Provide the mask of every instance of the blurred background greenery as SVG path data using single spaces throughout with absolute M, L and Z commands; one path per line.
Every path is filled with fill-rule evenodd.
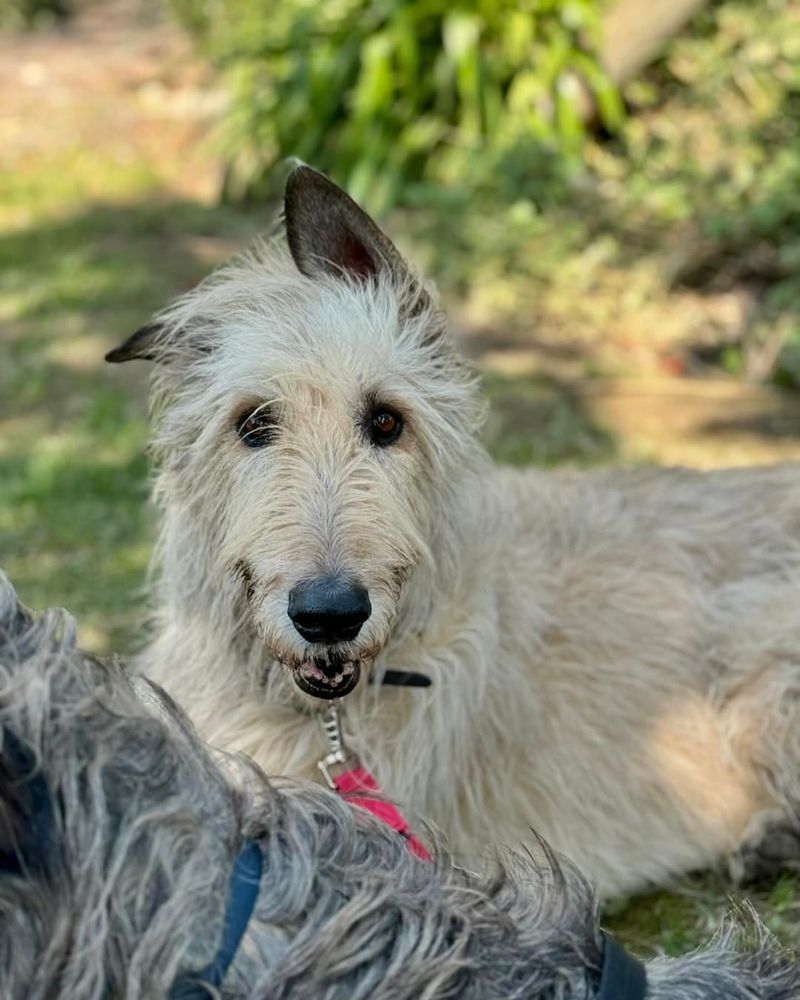
M 444 258 L 454 261 L 453 279 L 479 285 L 474 294 L 493 294 L 471 277 L 492 260 L 497 278 L 509 272 L 531 279 L 529 295 L 546 284 L 563 323 L 584 325 L 574 286 L 608 278 L 609 265 L 626 272 L 627 297 L 646 298 L 678 288 L 754 291 L 755 312 L 728 343 L 708 345 L 713 357 L 734 374 L 794 381 L 800 372 L 800 330 L 794 310 L 800 290 L 800 30 L 797 5 L 789 0 L 720 3 L 571 0 L 473 0 L 454 5 L 446 0 L 336 0 L 323 4 L 299 0 L 270 4 L 244 0 L 174 0 L 174 8 L 224 81 L 231 98 L 222 135 L 226 169 L 222 195 L 234 200 L 268 198 L 276 192 L 276 166 L 293 155 L 320 166 L 378 214 L 397 204 L 416 209 L 423 223 L 448 231 L 454 245 L 432 240 L 441 278 Z M 511 301 L 504 321 L 526 316 L 525 301 Z M 571 281 L 559 275 L 578 255 L 583 259 Z M 676 36 L 661 56 L 661 45 L 673 32 Z
M 102 353 L 272 222 L 288 157 L 299 156 L 328 172 L 375 212 L 398 241 L 439 282 L 461 344 L 480 368 L 492 404 L 486 440 L 498 460 L 519 464 L 680 462 L 705 467 L 800 457 L 800 0 L 460 0 L 81 0 L 0 0 L 0 560 L 30 604 L 66 604 L 79 616 L 88 648 L 129 652 L 141 641 L 153 523 L 147 503 L 145 365 L 103 369 Z M 710 932 L 732 889 L 720 873 L 685 880 L 673 890 L 611 905 L 605 917 L 627 942 L 642 950 L 684 951 Z M 800 945 L 800 890 L 789 873 L 755 891 L 754 899 L 773 930 Z

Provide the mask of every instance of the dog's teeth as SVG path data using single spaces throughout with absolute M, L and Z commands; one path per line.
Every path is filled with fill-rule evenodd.
M 326 678 L 322 671 L 319 668 L 312 664 L 304 664 L 300 669 L 301 673 L 308 678 L 321 682 L 325 682 Z
M 305 662 L 295 668 L 297 676 L 317 685 L 327 687 L 334 690 L 344 684 L 356 674 L 359 665 L 357 661 L 347 661 L 341 665 L 335 674 L 328 674 L 314 662 Z

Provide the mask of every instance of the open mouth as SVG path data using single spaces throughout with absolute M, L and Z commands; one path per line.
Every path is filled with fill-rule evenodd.
M 347 661 L 336 665 L 334 669 L 329 666 L 324 670 L 314 662 L 306 662 L 293 669 L 293 677 L 296 684 L 304 693 L 320 699 L 331 699 L 343 697 L 351 692 L 357 686 L 360 676 L 360 663 L 356 661 Z

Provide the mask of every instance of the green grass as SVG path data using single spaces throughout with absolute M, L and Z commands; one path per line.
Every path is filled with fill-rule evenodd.
M 146 568 L 153 541 L 153 523 L 147 505 L 145 365 L 105 367 L 101 355 L 169 299 L 199 279 L 228 249 L 244 242 L 257 229 L 250 212 L 165 200 L 146 169 L 134 163 L 127 174 L 118 166 L 104 174 L 102 159 L 95 157 L 89 173 L 70 173 L 70 164 L 45 167 L 21 180 L 0 179 L 0 189 L 10 196 L 0 220 L 0 317 L 3 321 L 0 372 L 0 560 L 26 601 L 35 606 L 65 604 L 79 617 L 84 644 L 96 650 L 129 650 L 140 638 Z M 486 375 L 486 387 L 493 406 L 486 437 L 497 458 L 516 464 L 596 463 L 615 458 L 616 441 L 594 423 L 564 385 L 542 377 Z M 730 885 L 716 875 L 688 879 L 682 888 L 611 905 L 606 912 L 608 925 L 637 950 L 679 952 L 703 942 L 727 906 Z M 797 940 L 800 900 L 797 881 L 787 876 L 759 890 L 755 898 L 769 925 L 785 938 Z
M 737 889 L 723 875 L 711 871 L 686 877 L 670 891 L 661 890 L 643 894 L 631 899 L 614 900 L 604 908 L 603 924 L 622 942 L 638 954 L 645 956 L 661 953 L 677 956 L 695 948 L 710 938 L 728 912 L 744 901 L 752 904 L 771 931 L 786 945 L 797 949 L 800 938 L 800 877 L 788 873 L 779 875 L 775 881 Z
M 0 562 L 31 605 L 67 604 L 80 620 L 84 643 L 93 649 L 128 648 L 136 641 L 144 606 L 144 579 L 154 534 L 147 504 L 145 366 L 133 371 L 105 366 L 102 355 L 177 293 L 191 286 L 209 270 L 209 260 L 226 256 L 229 244 L 237 245 L 251 236 L 255 228 L 243 212 L 163 199 L 149 170 L 136 160 L 126 168 L 98 156 L 76 159 L 71 156 L 36 170 L 0 175 L 3 209 L 0 219 L 0 476 Z

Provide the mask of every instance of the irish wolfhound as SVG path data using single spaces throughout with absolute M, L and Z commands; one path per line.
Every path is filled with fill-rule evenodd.
M 598 932 L 591 890 L 573 869 L 510 862 L 487 877 L 415 858 L 396 833 L 316 785 L 275 787 L 243 760 L 228 760 L 227 776 L 206 750 L 177 706 L 152 685 L 77 652 L 73 623 L 64 613 L 50 612 L 36 621 L 16 603 L 14 592 L 0 572 L 0 995 L 7 1000 L 149 1000 L 211 997 L 328 1000 L 515 1000 L 593 1000 L 795 1000 L 800 989 L 800 966 L 778 949 L 752 915 L 728 924 L 708 949 L 683 959 L 651 961 L 646 970 Z M 240 781 L 230 781 L 229 769 L 240 770 Z
M 163 511 L 156 635 L 141 665 L 179 701 L 211 743 L 247 752 L 270 774 L 312 775 L 323 747 L 315 714 L 326 698 L 341 697 L 350 741 L 390 795 L 445 830 L 456 856 L 468 859 L 487 842 L 520 843 L 532 826 L 583 869 L 603 893 L 637 888 L 758 845 L 777 826 L 797 857 L 800 812 L 800 469 L 793 467 L 701 473 L 673 469 L 561 474 L 495 468 L 478 442 L 482 408 L 475 383 L 455 352 L 434 295 L 410 271 L 391 242 L 341 190 L 310 168 L 299 167 L 288 180 L 285 204 L 286 239 L 260 246 L 216 273 L 109 354 L 108 360 L 153 359 L 157 502 Z M 411 671 L 432 681 L 426 690 L 373 684 L 389 670 Z

